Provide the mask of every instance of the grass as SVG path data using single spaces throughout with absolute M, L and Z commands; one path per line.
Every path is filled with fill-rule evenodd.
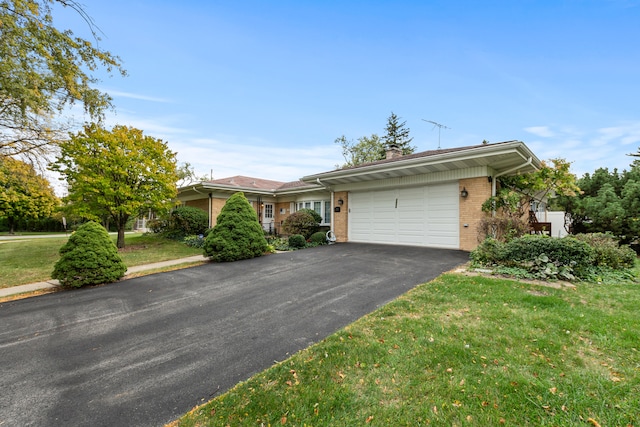
M 424 284 L 324 340 L 242 383 L 176 421 L 172 426 L 426 426 L 485 426 L 489 425 L 526 426 L 639 426 L 640 421 L 640 286 L 636 283 L 620 283 L 607 286 L 581 283 L 574 288 L 557 289 L 510 280 L 458 274 L 446 274 L 429 283 Z
M 47 280 L 49 279 L 55 263 L 59 258 L 59 249 L 66 241 L 68 237 L 0 241 L 0 288 L 4 288 Z M 125 238 L 126 247 L 120 254 L 128 267 L 202 254 L 202 250 L 190 247 L 176 241 L 154 237 L 150 235 L 134 234 L 127 234 Z M 111 236 L 115 244 L 116 236 Z

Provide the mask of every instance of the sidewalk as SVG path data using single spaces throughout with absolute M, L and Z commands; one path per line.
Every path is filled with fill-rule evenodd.
M 190 257 L 164 261 L 155 263 L 136 266 L 131 267 L 126 271 L 125 276 L 120 280 L 125 280 L 129 275 L 140 272 L 171 266 L 183 264 L 187 263 L 204 262 L 209 259 L 201 255 L 200 255 Z M 58 288 L 59 284 L 57 280 L 52 279 L 47 281 L 10 287 L 0 289 L 0 298 L 23 293 L 32 292 L 54 288 Z

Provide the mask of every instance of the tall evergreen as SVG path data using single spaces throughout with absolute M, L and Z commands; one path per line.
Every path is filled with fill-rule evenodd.
M 395 113 L 391 112 L 386 125 L 385 130 L 386 133 L 382 136 L 382 141 L 386 149 L 394 145 L 401 149 L 403 155 L 412 154 L 417 147 L 409 145 L 414 138 L 410 137 L 409 138 L 410 130 L 406 125 L 406 121 L 399 123 L 399 117 Z

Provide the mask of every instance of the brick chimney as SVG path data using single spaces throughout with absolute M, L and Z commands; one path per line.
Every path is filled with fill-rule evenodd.
M 386 159 L 392 159 L 400 157 L 402 157 L 403 154 L 401 149 L 395 144 L 389 144 L 386 150 Z

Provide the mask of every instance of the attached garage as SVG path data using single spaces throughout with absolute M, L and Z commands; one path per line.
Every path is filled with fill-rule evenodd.
M 355 242 L 381 243 L 450 248 L 455 249 L 459 248 L 459 200 L 458 181 L 431 185 L 383 190 L 353 191 L 349 193 L 348 229 L 349 233 L 348 240 Z

